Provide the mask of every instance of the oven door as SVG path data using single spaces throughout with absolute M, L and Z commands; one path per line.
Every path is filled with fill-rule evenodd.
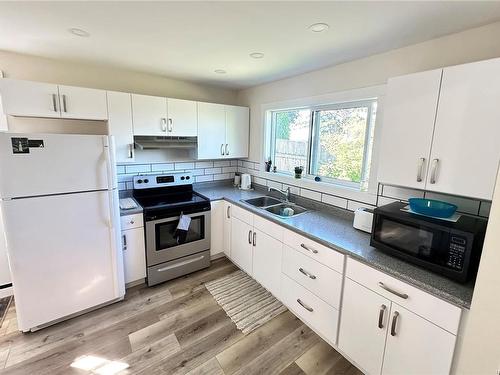
M 210 232 L 211 228 L 210 219 L 210 211 L 186 214 L 192 219 L 185 240 L 179 243 L 175 233 L 179 220 L 179 216 L 158 219 L 146 222 L 146 257 L 148 267 L 207 250 L 210 248 Z

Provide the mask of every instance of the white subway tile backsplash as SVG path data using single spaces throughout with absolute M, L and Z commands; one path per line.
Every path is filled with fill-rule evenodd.
M 339 197 L 326 194 L 322 194 L 322 202 L 328 204 L 338 207 L 346 209 L 347 207 L 347 199 Z
M 206 175 L 211 174 L 219 174 L 223 171 L 222 170 L 219 166 L 218 168 L 211 168 L 205 169 L 205 173 Z
M 193 176 L 204 175 L 205 173 L 204 174 L 204 169 L 195 169 L 191 171 L 193 175 Z
M 252 179 L 254 183 L 259 185 L 266 186 L 267 186 L 267 180 L 263 178 L 257 177 L 253 177 Z
M 238 160 L 230 160 L 230 165 L 236 167 L 238 166 Z
M 300 189 L 299 187 L 285 184 L 283 184 L 283 190 L 290 188 L 290 193 L 296 195 L 300 195 Z
M 170 171 L 174 170 L 174 164 L 172 163 L 161 163 L 159 164 L 152 164 L 151 169 L 153 172 L 162 171 Z
M 117 183 L 117 186 L 118 190 L 126 190 L 126 183 L 122 182 L 124 183 Z
M 196 176 L 195 178 L 195 182 L 199 183 L 200 182 L 204 182 L 213 181 L 213 175 L 205 175 L 203 176 Z
M 282 183 L 276 182 L 271 180 L 267 180 L 267 186 L 270 187 L 277 189 L 282 190 L 283 186 Z
M 221 174 L 217 174 L 213 175 L 213 179 L 214 181 L 219 180 L 230 179 L 231 177 L 230 173 L 223 173 Z
M 347 209 L 351 211 L 354 211 L 359 208 L 368 208 L 372 209 L 376 207 L 373 206 L 368 204 L 349 200 L 347 205 Z
M 386 185 L 384 185 L 382 196 L 398 199 L 407 201 L 408 199 L 413 197 L 420 198 L 424 198 L 424 193 L 423 191 L 407 188 L 397 187 Z
M 133 182 L 126 182 L 126 189 L 128 190 L 132 190 L 133 188 Z
M 318 201 L 321 201 L 321 193 L 316 191 L 301 188 L 300 195 L 303 197 Z
M 243 167 L 250 169 L 256 169 L 254 168 L 255 164 L 253 162 L 243 161 Z
M 238 160 L 238 166 L 241 166 L 239 167 L 243 166 L 243 161 L 242 160 Z
M 117 181 L 119 182 L 123 182 L 132 181 L 134 176 L 138 175 L 136 174 L 125 174 L 123 175 L 117 175 Z
M 146 173 L 151 172 L 151 165 L 149 164 L 136 164 L 132 165 L 129 165 L 125 166 L 125 170 L 127 174 L 130 173 Z
M 383 206 L 394 202 L 398 202 L 399 200 L 391 198 L 383 197 L 384 196 L 379 196 L 378 199 L 378 206 Z
M 182 162 L 180 163 L 175 163 L 175 170 L 185 170 L 194 169 L 194 163 L 192 162 Z
M 237 171 L 237 167 L 233 166 L 228 166 L 230 167 L 223 167 L 222 170 L 223 173 L 233 173 Z
M 214 163 L 213 161 L 203 161 L 201 162 L 196 162 L 195 165 L 196 168 L 212 168 Z
M 447 202 L 458 206 L 458 211 L 474 215 L 477 215 L 479 211 L 479 201 L 471 199 L 453 196 L 446 195 L 432 192 L 426 192 L 425 197 L 429 199 L 433 199 Z
M 221 161 L 214 161 L 214 167 L 226 167 L 230 166 L 230 161 L 228 160 L 223 160 Z
M 127 173 L 125 171 L 125 166 L 121 165 L 117 165 L 116 168 L 116 173 L 119 174 L 123 174 Z

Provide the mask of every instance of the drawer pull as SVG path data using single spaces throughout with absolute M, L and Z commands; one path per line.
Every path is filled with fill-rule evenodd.
M 313 249 L 311 249 L 308 247 L 303 243 L 302 242 L 300 246 L 306 250 L 311 252 L 315 254 L 319 253 L 318 252 L 317 250 Z
M 311 279 L 316 279 L 316 276 L 311 274 L 303 269 L 304 268 L 299 268 L 298 270 L 303 274 Z
M 385 290 L 399 297 L 404 299 L 408 299 L 409 298 L 408 294 L 405 293 L 401 293 L 394 290 L 387 286 L 382 282 L 379 282 L 378 285 Z
M 130 220 L 130 224 L 134 224 L 136 222 L 134 220 Z
M 379 313 L 378 326 L 381 330 L 382 329 L 384 328 L 383 323 L 384 316 L 386 308 L 386 306 L 385 305 L 381 305 Z
M 310 312 L 313 312 L 313 308 L 310 307 L 305 304 L 299 299 L 297 299 L 297 302 L 305 309 Z
M 396 327 L 399 314 L 399 312 L 397 311 L 395 311 L 393 317 L 391 327 L 391 336 L 396 336 L 397 332 L 396 331 Z

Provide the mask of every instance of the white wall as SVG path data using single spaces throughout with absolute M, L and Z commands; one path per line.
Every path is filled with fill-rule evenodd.
M 262 153 L 263 116 L 261 107 L 263 104 L 313 96 L 340 91 L 383 84 L 390 77 L 446 66 L 481 60 L 500 56 L 500 44 L 497 39 L 500 34 L 500 22 L 440 38 L 347 63 L 319 70 L 263 85 L 240 91 L 238 95 L 238 104 L 250 107 L 251 124 L 250 129 L 250 154 L 249 159 L 253 161 L 261 161 Z
M 484 374 L 497 375 L 500 370 L 500 295 L 499 291 L 500 281 L 500 173 L 497 177 L 495 192 L 478 274 L 475 286 L 473 298 L 464 334 L 463 342 L 458 353 L 457 374 Z
M 162 96 L 227 104 L 235 104 L 236 98 L 236 91 L 228 89 L 169 78 L 161 76 L 102 66 L 81 64 L 74 62 L 69 62 L 9 52 L 0 50 L 0 70 L 3 70 L 5 77 L 78 86 Z

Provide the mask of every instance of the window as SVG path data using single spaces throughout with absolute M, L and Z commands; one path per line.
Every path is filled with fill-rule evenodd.
M 335 104 L 304 109 L 294 109 L 271 112 L 272 127 L 271 136 L 271 158 L 278 171 L 284 173 L 293 173 L 294 166 L 303 166 L 306 177 L 314 177 L 319 176 L 321 180 L 366 190 L 370 169 L 372 143 L 373 143 L 374 124 L 377 105 L 376 100 L 361 101 Z

